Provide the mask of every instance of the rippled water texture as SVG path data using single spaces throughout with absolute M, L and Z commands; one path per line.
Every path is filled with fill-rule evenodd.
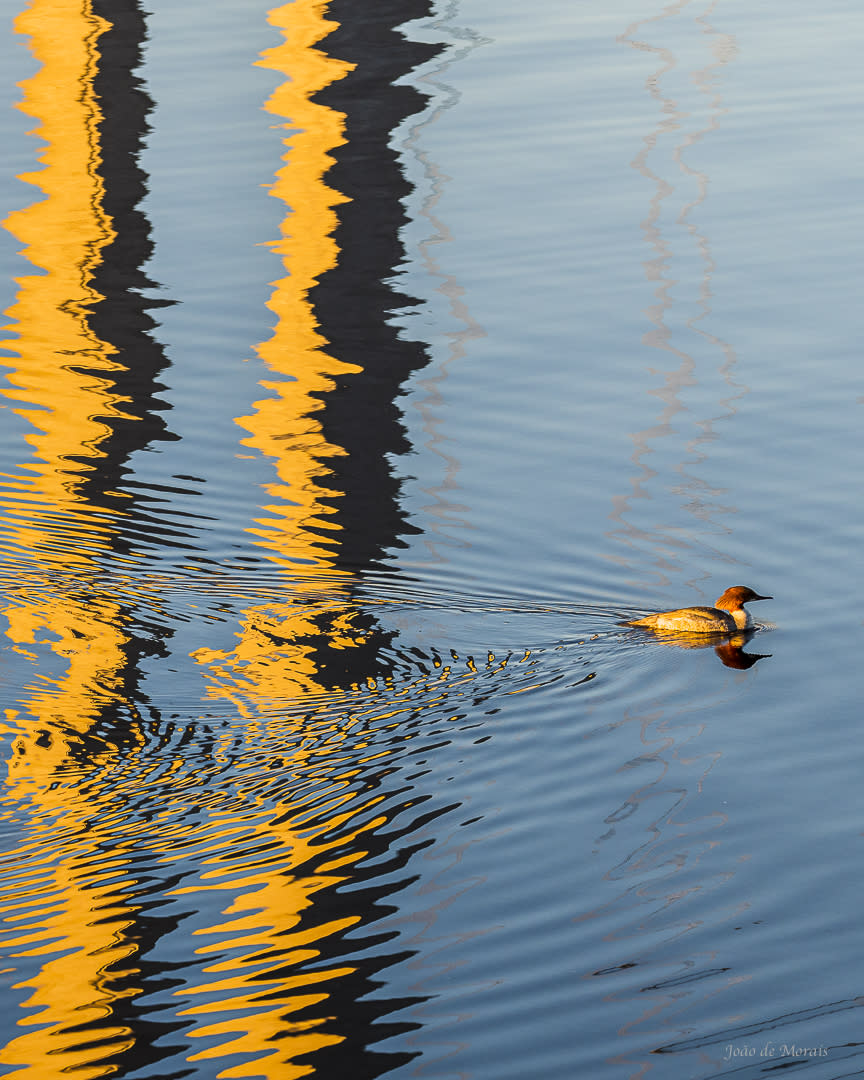
M 484 1080 L 802 1076 L 819 1080 L 862 1074 L 860 879 L 864 824 L 861 750 L 860 267 L 864 13 L 856 3 L 612 0 L 604 4 L 309 0 L 277 5 L 122 0 L 7 0 L 0 54 L 2 340 L 0 344 L 0 875 L 0 1064 L 25 1080 L 216 1077 Z M 754 606 L 755 630 L 738 636 L 655 635 L 622 624 L 642 612 L 712 601 L 734 583 L 775 597 Z

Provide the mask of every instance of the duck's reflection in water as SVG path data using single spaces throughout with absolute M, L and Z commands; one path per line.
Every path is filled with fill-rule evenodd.
M 745 670 L 755 665 L 759 660 L 770 658 L 772 654 L 762 654 L 744 651 L 744 647 L 757 632 L 754 628 L 732 634 L 710 634 L 694 632 L 667 631 L 639 628 L 639 633 L 648 636 L 657 643 L 673 647 L 688 649 L 701 649 L 711 647 L 724 666 L 731 668 Z

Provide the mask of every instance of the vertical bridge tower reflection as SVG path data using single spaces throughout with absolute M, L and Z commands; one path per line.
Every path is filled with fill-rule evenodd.
M 137 205 L 145 191 L 137 160 L 151 103 L 138 87 L 129 65 L 137 62 L 143 23 L 135 5 L 128 5 L 126 23 L 138 19 L 138 38 L 125 27 L 121 46 L 115 26 L 97 12 L 98 5 L 35 2 L 16 21 L 16 30 L 26 37 L 42 68 L 24 84 L 23 110 L 37 119 L 44 168 L 21 177 L 46 195 L 6 219 L 5 226 L 25 244 L 24 253 L 37 272 L 19 279 L 19 294 L 7 315 L 18 337 L 3 342 L 8 385 L 2 392 L 33 430 L 27 437 L 33 459 L 19 462 L 18 475 L 5 476 L 0 494 L 0 543 L 10 552 L 19 580 L 8 614 L 11 640 L 23 647 L 53 635 L 52 652 L 67 670 L 52 679 L 51 691 L 35 694 L 22 714 L 21 755 L 60 764 L 98 728 L 118 745 L 130 739 L 128 719 L 117 722 L 116 711 L 135 694 L 141 657 L 162 650 L 160 640 L 134 630 L 135 616 L 123 591 L 105 585 L 111 575 L 131 578 L 140 565 L 140 501 L 122 489 L 132 455 L 155 442 L 174 438 L 162 420 L 158 377 L 167 362 L 149 332 L 154 324 L 146 309 L 160 302 L 142 299 L 139 290 L 150 283 L 140 268 L 152 252 L 148 225 Z
M 151 103 L 135 80 L 144 20 L 135 1 L 31 0 L 13 24 L 41 66 L 23 85 L 22 110 L 36 120 L 42 168 L 20 177 L 40 190 L 33 203 L 3 222 L 20 243 L 34 271 L 19 279 L 15 304 L 6 314 L 17 336 L 3 342 L 4 396 L 30 427 L 24 457 L 0 485 L 0 550 L 17 572 L 6 611 L 10 642 L 33 663 L 33 679 L 5 714 L 16 732 L 6 788 L 13 816 L 27 806 L 27 829 L 10 865 L 4 895 L 12 909 L 5 944 L 25 995 L 20 1033 L 0 1048 L 0 1061 L 40 1080 L 72 1070 L 84 1078 L 117 1072 L 112 1062 L 135 1048 L 136 1036 L 123 1014 L 134 991 L 135 908 L 119 849 L 107 859 L 91 821 L 105 805 L 97 793 L 99 777 L 145 741 L 137 708 L 141 659 L 162 652 L 161 636 L 145 629 L 128 588 L 143 559 L 136 538 L 141 516 L 139 500 L 122 489 L 132 455 L 155 442 L 172 438 L 161 416 L 159 373 L 167 362 L 150 334 L 149 302 L 138 291 L 150 283 L 141 270 L 152 249 L 147 221 L 137 206 L 145 191 L 137 160 Z
M 308 1074 L 374 1077 L 404 1062 L 406 1052 L 378 1050 L 376 1044 L 405 1030 L 406 1022 L 390 1016 L 413 1003 L 380 993 L 378 971 L 405 957 L 382 951 L 376 924 L 390 909 L 385 899 L 409 881 L 390 843 L 444 810 L 416 812 L 416 798 L 389 758 L 420 726 L 397 730 L 413 709 L 404 703 L 380 705 L 362 691 L 388 668 L 380 654 L 390 640 L 355 599 L 355 587 L 410 530 L 388 456 L 409 451 L 396 400 L 407 378 L 428 362 L 422 346 L 401 339 L 389 313 L 412 302 L 389 285 L 404 256 L 399 236 L 409 187 L 390 142 L 396 127 L 427 104 L 422 94 L 398 82 L 438 50 L 409 42 L 397 27 L 431 12 L 426 2 L 358 5 L 301 0 L 272 10 L 269 18 L 285 37 L 259 61 L 286 76 L 266 106 L 288 127 L 287 151 L 271 192 L 287 206 L 277 251 L 286 269 L 269 302 L 278 319 L 272 337 L 260 345 L 269 395 L 238 421 L 249 434 L 243 441 L 272 460 L 277 475 L 261 518 L 250 527 L 264 556 L 282 572 L 284 598 L 245 609 L 233 651 L 200 648 L 194 653 L 210 684 L 208 701 L 230 703 L 242 725 L 245 756 L 273 760 L 271 772 L 237 776 L 238 817 L 260 850 L 274 852 L 262 867 L 249 870 L 241 889 L 230 877 L 189 887 L 221 891 L 225 919 L 208 930 L 217 943 L 243 940 L 235 958 L 204 968 L 193 992 L 210 997 L 190 1010 L 200 1022 L 189 1034 L 194 1040 L 222 1040 L 195 1058 L 252 1054 L 256 1074 L 282 1078 Z M 375 751 L 369 744 L 377 724 L 392 745 Z M 217 971 L 226 995 L 211 989 Z M 238 1001 L 247 1011 L 235 1018 L 230 1007 Z
M 361 571 L 378 565 L 412 528 L 399 502 L 399 484 L 387 458 L 410 451 L 396 401 L 406 380 L 429 361 L 422 345 L 401 339 L 389 313 L 416 301 L 397 293 L 390 283 L 405 255 L 398 235 L 406 219 L 402 200 L 410 191 L 391 143 L 393 130 L 427 104 L 420 92 L 397 82 L 438 51 L 434 46 L 410 42 L 396 27 L 431 13 L 427 2 L 376 5 L 373 9 L 308 0 L 273 9 L 270 20 L 285 33 L 285 42 L 265 54 L 260 63 L 287 76 L 267 104 L 291 128 L 285 159 L 271 192 L 288 207 L 277 248 L 288 274 L 277 282 L 270 304 L 278 319 L 273 336 L 258 349 L 273 377 L 262 384 L 272 395 L 256 403 L 255 413 L 238 421 L 252 434 L 243 441 L 273 459 L 280 481 L 268 487 L 272 500 L 253 529 L 269 559 L 286 571 L 291 600 L 247 610 L 239 645 L 231 654 L 200 648 L 195 658 L 208 665 L 214 696 L 261 703 L 296 698 L 323 688 L 367 681 L 383 671 L 378 655 L 388 639 L 351 600 Z M 274 651 L 292 662 L 274 665 Z

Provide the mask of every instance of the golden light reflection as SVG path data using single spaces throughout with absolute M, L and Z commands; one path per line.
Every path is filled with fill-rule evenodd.
M 334 208 L 346 198 L 328 185 L 324 177 L 333 162 L 332 151 L 344 141 L 344 115 L 313 101 L 315 93 L 347 75 L 356 65 L 329 57 L 315 46 L 336 27 L 321 0 L 302 0 L 273 9 L 267 18 L 283 35 L 282 43 L 266 51 L 257 63 L 286 77 L 265 105 L 290 131 L 282 164 L 270 193 L 287 205 L 275 251 L 282 257 L 287 273 L 276 282 L 269 305 L 278 318 L 272 337 L 257 349 L 274 378 L 261 383 L 272 395 L 255 403 L 255 412 L 237 421 L 252 434 L 243 441 L 272 460 L 279 479 L 266 488 L 272 501 L 263 507 L 267 515 L 249 528 L 271 561 L 292 573 L 285 585 L 298 593 L 281 604 L 256 607 L 247 612 L 241 623 L 238 646 L 230 653 L 202 647 L 194 655 L 198 662 L 206 665 L 211 697 L 235 699 L 240 709 L 247 703 L 293 700 L 322 690 L 315 654 L 323 635 L 329 648 L 344 649 L 365 641 L 344 588 L 351 577 L 336 566 L 340 528 L 333 518 L 339 491 L 320 482 L 332 472 L 326 461 L 345 454 L 344 448 L 325 439 L 317 414 L 324 406 L 321 395 L 333 389 L 338 375 L 362 370 L 329 354 L 308 293 L 324 274 L 337 265 L 338 249 L 333 234 L 338 222 Z
M 23 277 L 5 329 L 15 335 L 1 342 L 7 385 L 0 390 L 31 429 L 25 439 L 30 451 L 14 475 L 0 477 L 0 552 L 15 568 L 15 587 L 6 611 L 7 635 L 17 652 L 32 660 L 35 678 L 6 717 L 15 730 L 7 785 L 18 814 L 27 803 L 35 825 L 3 874 L 13 881 L 3 889 L 4 947 L 11 966 L 32 972 L 14 988 L 25 993 L 19 1034 L 0 1049 L 0 1063 L 20 1068 L 19 1076 L 44 1080 L 75 1070 L 80 1077 L 102 1077 L 115 1071 L 104 1059 L 133 1045 L 129 1025 L 112 1020 L 121 1002 L 135 992 L 128 982 L 137 948 L 125 933 L 134 923 L 134 908 L 112 862 L 95 852 L 86 823 L 96 807 L 88 795 L 54 781 L 77 760 L 98 719 L 123 699 L 130 639 L 121 602 L 100 591 L 100 556 L 112 549 L 122 514 L 94 501 L 89 488 L 103 463 L 116 421 L 134 419 L 113 375 L 120 368 L 115 347 L 92 331 L 90 309 L 102 300 L 93 280 L 117 231 L 106 211 L 100 133 L 103 112 L 93 86 L 100 63 L 99 42 L 109 25 L 82 0 L 34 0 L 13 23 L 41 66 L 22 86 L 22 110 L 38 122 L 32 134 L 45 144 L 39 155 L 43 167 L 19 178 L 40 191 L 40 198 L 3 222 L 20 242 L 34 272 Z M 88 761 L 94 776 L 105 766 L 96 753 Z
M 277 379 L 261 383 L 273 396 L 257 402 L 255 414 L 237 421 L 252 433 L 244 442 L 272 459 L 281 482 L 267 488 L 275 502 L 264 508 L 271 516 L 261 521 L 257 531 L 272 560 L 295 571 L 299 566 L 334 571 L 327 549 L 333 547 L 319 534 L 335 528 L 329 520 L 333 512 L 317 480 L 329 472 L 325 460 L 345 453 L 343 448 L 325 440 L 315 414 L 324 407 L 319 395 L 335 388 L 334 378 L 345 372 L 361 370 L 328 354 L 308 293 L 324 273 L 336 266 L 338 250 L 332 234 L 338 222 L 333 208 L 346 199 L 324 181 L 333 160 L 329 153 L 343 142 L 344 116 L 311 100 L 318 91 L 349 73 L 355 65 L 328 57 L 314 46 L 338 25 L 325 17 L 326 5 L 317 0 L 301 0 L 273 9 L 268 20 L 282 32 L 283 43 L 265 52 L 258 63 L 286 77 L 265 106 L 289 127 L 283 167 L 278 171 L 270 194 L 286 203 L 287 213 L 282 225 L 282 238 L 272 246 L 283 259 L 288 274 L 276 282 L 269 305 L 278 318 L 272 337 L 257 350 Z
M 243 442 L 271 459 L 279 480 L 267 486 L 266 515 L 249 528 L 270 561 L 285 571 L 286 600 L 248 608 L 241 618 L 236 648 L 228 652 L 202 646 L 193 655 L 204 670 L 210 700 L 228 701 L 245 720 L 247 745 L 261 735 L 260 711 L 278 705 L 282 713 L 306 699 L 326 700 L 328 691 L 321 672 L 321 651 L 351 650 L 367 640 L 348 592 L 351 576 L 337 567 L 341 528 L 333 518 L 338 498 L 328 461 L 347 453 L 325 437 L 318 416 L 339 375 L 362 370 L 333 356 L 315 315 L 309 292 L 338 261 L 335 207 L 346 198 L 325 183 L 334 148 L 344 142 L 344 115 L 313 101 L 314 94 L 351 72 L 355 65 L 330 58 L 315 46 L 336 26 L 319 0 L 301 0 L 272 10 L 268 18 L 285 39 L 258 61 L 285 77 L 266 105 L 289 128 L 284 159 L 270 193 L 286 205 L 281 238 L 274 246 L 286 269 L 268 304 L 278 318 L 271 338 L 257 348 L 272 376 L 261 384 L 271 395 L 255 403 L 255 413 L 237 420 L 250 434 Z M 321 803 L 312 822 L 304 822 L 303 784 L 291 796 L 290 813 L 244 823 L 258 846 L 273 847 L 273 860 L 258 857 L 248 875 L 238 877 L 235 863 L 205 872 L 191 890 L 223 891 L 233 899 L 224 910 L 225 921 L 199 932 L 213 941 L 196 949 L 202 961 L 199 983 L 185 987 L 180 995 L 191 1002 L 179 1014 L 195 1021 L 188 1038 L 205 1045 L 188 1060 L 218 1062 L 220 1077 L 262 1076 L 290 1080 L 314 1072 L 309 1056 L 344 1040 L 333 1020 L 332 987 L 356 971 L 350 964 L 320 963 L 323 945 L 361 920 L 355 911 L 334 919 L 316 908 L 316 895 L 350 879 L 355 865 L 368 854 L 362 838 L 387 820 L 367 815 L 377 798 L 357 795 L 344 754 L 349 723 L 338 720 L 323 749 L 294 748 L 283 767 L 312 785 L 312 806 Z M 232 1066 L 224 1059 L 235 1053 L 249 1060 Z
M 15 604 L 7 609 L 8 636 L 20 650 L 48 645 L 61 669 L 31 694 L 20 714 L 29 759 L 58 764 L 67 758 L 68 742 L 62 737 L 46 739 L 41 733 L 60 715 L 66 731 L 85 733 L 122 680 L 128 639 L 119 602 L 88 594 L 85 584 L 99 580 L 98 556 L 110 549 L 117 530 L 117 512 L 94 504 L 84 489 L 102 461 L 115 418 L 131 418 L 110 374 L 119 368 L 114 347 L 95 336 L 88 320 L 89 307 L 101 299 L 92 282 L 104 250 L 116 234 L 105 211 L 98 134 L 102 113 L 92 86 L 99 62 L 98 42 L 108 25 L 86 4 L 36 1 L 15 20 L 15 32 L 25 36 L 41 67 L 23 86 L 22 110 L 39 121 L 33 133 L 46 143 L 40 156 L 45 168 L 19 177 L 46 195 L 3 223 L 25 245 L 23 254 L 41 271 L 21 278 L 15 305 L 7 312 L 17 336 L 0 343 L 13 356 L 0 359 L 10 369 L 3 393 L 33 430 L 26 438 L 33 458 L 21 462 L 19 475 L 2 477 L 0 488 L 0 534 L 19 578 Z M 77 585 L 63 586 L 75 576 Z
M 79 498 L 78 487 L 89 469 L 85 459 L 99 457 L 99 445 L 111 432 L 105 418 L 122 414 L 123 402 L 105 391 L 107 383 L 98 373 L 116 368 L 111 358 L 115 350 L 92 333 L 87 320 L 87 306 L 101 299 L 91 285 L 94 269 L 115 234 L 102 206 L 104 196 L 97 137 L 101 111 L 91 86 L 98 62 L 98 39 L 108 25 L 81 3 L 41 3 L 37 1 L 15 19 L 15 32 L 27 37 L 41 68 L 21 86 L 25 97 L 19 108 L 39 121 L 34 133 L 47 144 L 40 156 L 45 168 L 18 177 L 39 188 L 46 197 L 7 217 L 3 225 L 25 244 L 23 253 L 39 272 L 19 279 L 20 292 L 8 314 L 18 337 L 0 342 L 0 347 L 17 355 L 0 359 L 12 388 L 0 389 L 36 431 L 28 437 L 36 461 L 23 463 L 21 478 L 4 477 L 0 503 L 5 541 L 24 553 L 38 552 L 41 568 L 47 575 L 54 567 L 91 566 L 92 547 L 100 548 L 111 527 Z M 44 533 L 54 534 L 65 525 L 69 528 L 65 543 L 46 543 Z M 79 530 L 86 533 L 77 544 Z
M 253 831 L 257 848 L 265 841 L 275 853 L 271 859 L 256 858 L 254 866 L 238 877 L 243 862 L 205 871 L 194 885 L 178 890 L 177 895 L 222 892 L 229 901 L 223 910 L 224 921 L 196 933 L 203 941 L 195 950 L 200 959 L 202 983 L 185 987 L 177 995 L 191 1002 L 178 1010 L 178 1015 L 195 1020 L 187 1035 L 194 1042 L 210 1044 L 189 1054 L 188 1061 L 218 1060 L 232 1054 L 250 1055 L 249 1065 L 219 1068 L 221 1077 L 261 1076 L 295 1078 L 314 1070 L 296 1060 L 341 1041 L 341 1036 L 328 1030 L 326 1004 L 332 982 L 355 971 L 348 964 L 317 964 L 312 971 L 302 970 L 299 965 L 320 960 L 322 942 L 360 922 L 359 914 L 331 920 L 314 911 L 316 893 L 336 886 L 349 876 L 333 872 L 356 862 L 366 853 L 356 847 L 352 854 L 331 867 L 323 834 L 337 834 L 349 815 L 333 815 L 324 826 L 301 838 L 295 825 L 261 813 L 254 822 L 248 813 L 222 819 L 222 829 L 207 839 L 220 852 L 237 822 L 246 836 Z M 298 872 L 298 867 L 314 867 L 313 873 Z M 342 838 L 329 841 L 331 847 L 344 842 Z M 208 999 L 200 1003 L 195 1000 L 203 994 Z
M 391 848 L 395 820 L 419 801 L 403 778 L 383 784 L 373 780 L 401 772 L 408 746 L 424 736 L 440 741 L 440 725 L 459 721 L 473 704 L 499 692 L 505 681 L 515 694 L 538 682 L 534 658 L 528 653 L 515 656 L 429 658 L 429 672 L 394 686 L 390 680 L 323 696 L 299 712 L 294 702 L 282 701 L 269 715 L 248 704 L 242 720 L 223 731 L 212 746 L 212 761 L 231 766 L 221 805 L 213 805 L 201 827 L 185 829 L 176 805 L 168 809 L 158 831 L 163 863 L 197 864 L 201 869 L 173 895 L 200 903 L 203 894 L 215 898 L 223 918 L 196 931 L 199 982 L 189 978 L 175 994 L 182 1004 L 177 1014 L 195 1021 L 185 1036 L 205 1045 L 187 1060 L 218 1062 L 219 1076 L 280 1078 L 308 1075 L 323 1067 L 313 1055 L 338 1045 L 358 1023 L 344 1014 L 346 996 L 353 1015 L 356 989 L 367 978 L 341 939 L 370 921 L 373 881 L 362 869 L 367 859 L 400 858 Z M 205 776 L 189 777 L 188 800 L 194 801 L 196 783 L 213 792 L 220 787 Z M 281 788 L 285 797 L 270 810 L 266 804 Z M 243 757 L 238 759 L 235 746 L 242 722 Z M 173 853 L 167 841 L 174 831 L 182 841 Z M 372 1027 L 359 1040 L 373 1044 L 378 1037 Z M 248 1059 L 234 1066 L 225 1059 L 236 1053 Z M 425 731 L 432 717 L 438 718 L 434 735 Z
M 396 753 L 402 742 L 396 728 L 417 709 L 409 699 L 352 713 L 328 686 L 320 652 L 345 653 L 365 646 L 369 632 L 350 597 L 351 575 L 338 567 L 340 536 L 330 462 L 346 451 L 325 437 L 319 414 L 339 375 L 362 370 L 331 355 L 308 293 L 338 259 L 335 207 L 346 198 L 325 183 L 333 149 L 344 139 L 344 117 L 312 100 L 317 92 L 353 68 L 315 47 L 334 27 L 322 2 L 301 1 L 273 9 L 269 18 L 285 39 L 259 60 L 286 78 L 266 106 L 292 132 L 271 193 L 287 206 L 281 239 L 274 246 L 285 264 L 270 303 L 277 320 L 272 336 L 258 350 L 271 375 L 253 414 L 237 421 L 249 432 L 244 444 L 269 457 L 277 473 L 261 518 L 248 527 L 266 557 L 285 573 L 285 601 L 250 607 L 241 616 L 236 649 L 195 651 L 210 702 L 219 701 L 222 724 L 190 723 L 172 743 L 173 720 L 146 728 L 130 699 L 128 681 L 135 641 L 121 599 L 102 588 L 101 568 L 123 525 L 122 510 L 93 501 L 90 485 L 100 474 L 115 420 L 135 418 L 111 376 L 119 362 L 111 345 L 93 335 L 87 310 L 100 300 L 93 278 L 116 225 L 105 214 L 99 135 L 102 106 L 93 91 L 104 24 L 87 6 L 37 0 L 16 24 L 43 66 L 24 88 L 26 110 L 38 118 L 46 168 L 30 177 L 48 196 L 7 222 L 42 275 L 23 278 L 15 308 L 9 397 L 33 427 L 32 454 L 0 494 L 6 542 L 25 579 L 8 614 L 10 641 L 39 668 L 27 694 L 6 717 L 16 730 L 6 803 L 7 815 L 27 813 L 27 835 L 7 868 L 5 930 L 21 1004 L 20 1034 L 0 1049 L 0 1058 L 30 1080 L 117 1075 L 141 1048 L 133 1004 L 148 992 L 144 955 L 162 947 L 146 902 L 151 881 L 158 880 L 160 895 L 199 915 L 194 928 L 166 926 L 183 967 L 168 1005 L 172 1031 L 182 1025 L 185 1061 L 209 1064 L 222 1076 L 299 1077 L 314 1072 L 310 1057 L 344 1042 L 350 1023 L 339 1011 L 358 976 L 357 965 L 334 958 L 340 937 L 369 915 L 360 900 L 335 895 L 373 852 L 395 811 L 362 771 Z M 94 726 L 114 711 L 125 710 L 127 745 L 91 749 Z M 375 751 L 366 743 L 369 725 L 384 725 L 395 746 Z M 422 684 L 432 706 L 445 702 L 435 680 L 452 678 L 448 667 Z M 478 672 L 473 664 L 450 683 L 473 688 Z M 262 720 L 260 711 L 276 702 L 284 721 Z M 312 710 L 334 703 L 333 716 L 309 716 Z
M 104 1059 L 134 1046 L 135 1038 L 129 1025 L 112 1019 L 120 1002 L 137 992 L 130 983 L 137 946 L 125 938 L 125 931 L 134 925 L 135 906 L 130 903 L 130 890 L 118 887 L 117 872 L 123 861 L 99 859 L 95 867 L 87 864 L 95 859 L 82 835 L 80 815 L 45 815 L 43 835 L 29 846 L 15 851 L 14 888 L 4 887 L 0 916 L 7 925 L 3 938 L 3 952 L 14 964 L 40 957 L 38 973 L 14 988 L 31 992 L 22 1003 L 24 1009 L 34 1010 L 17 1021 L 23 1032 L 0 1049 L 0 1063 L 18 1067 L 27 1080 L 52 1080 L 71 1071 L 89 1080 L 116 1072 Z M 66 840 L 48 836 L 56 829 L 57 817 L 73 830 Z

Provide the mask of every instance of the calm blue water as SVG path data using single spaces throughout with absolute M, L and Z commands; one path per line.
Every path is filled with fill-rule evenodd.
M 550 1077 L 754 1078 L 784 1072 L 825 1080 L 861 1072 L 859 865 L 864 821 L 859 744 L 862 511 L 860 340 L 861 10 L 850 2 L 532 4 L 258 4 L 19 3 L 4 0 L 0 56 L 3 345 L 0 408 L 0 729 L 3 753 L 0 1061 L 12 1076 L 52 1078 L 370 1077 L 497 1080 Z M 657 639 L 619 624 L 639 612 L 703 603 L 739 582 L 768 594 L 750 640 Z

